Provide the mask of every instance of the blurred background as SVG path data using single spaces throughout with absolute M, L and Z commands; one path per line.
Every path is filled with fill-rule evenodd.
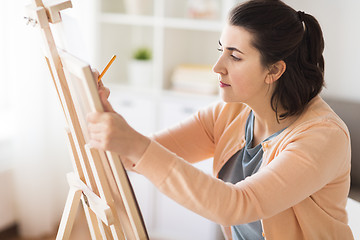
M 229 9 L 239 1 L 229 0 L 73 0 L 73 8 L 63 11 L 63 29 L 69 38 L 60 39 L 69 51 L 85 60 L 100 71 L 115 53 L 117 58 L 102 80 L 111 90 L 110 99 L 115 109 L 122 114 L 134 128 L 146 135 L 167 127 L 187 117 L 198 109 L 218 100 L 216 75 L 210 71 L 216 60 L 218 40 Z M 72 170 L 70 156 L 65 133 L 65 120 L 41 48 L 42 40 L 37 28 L 26 24 L 24 9 L 30 0 L 1 1 L 0 6 L 0 164 L 0 235 L 15 226 L 21 237 L 28 239 L 47 239 L 55 234 L 64 207 L 68 189 L 65 175 Z M 351 0 L 284 0 L 290 6 L 315 16 L 322 27 L 325 40 L 325 71 L 326 87 L 321 95 L 327 98 L 360 104 L 360 78 L 358 72 L 360 65 L 360 28 L 359 1 Z M 217 225 L 181 207 L 156 190 L 147 180 L 137 174 L 129 173 L 150 235 L 155 239 L 222 239 Z M 350 224 L 357 239 L 360 239 L 360 204 L 349 198 L 348 208 Z M 211 159 L 196 166 L 211 174 Z M 353 114 L 359 114 L 359 108 Z

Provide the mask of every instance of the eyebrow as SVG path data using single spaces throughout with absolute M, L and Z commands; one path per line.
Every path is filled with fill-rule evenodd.
M 226 49 L 230 51 L 236 51 L 242 54 L 245 54 L 243 52 L 238 49 L 234 47 L 227 47 Z M 220 39 L 218 42 L 220 46 L 222 46 L 221 41 L 220 43 Z

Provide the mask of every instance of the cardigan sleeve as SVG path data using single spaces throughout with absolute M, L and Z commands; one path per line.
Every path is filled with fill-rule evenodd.
M 166 129 L 152 136 L 152 139 L 159 143 L 167 149 L 175 153 L 182 158 L 191 163 L 193 163 L 212 157 L 215 149 L 214 134 L 214 127 L 217 116 L 222 107 L 223 103 L 218 103 L 211 105 L 207 108 L 201 110 L 173 127 Z
M 177 155 L 153 140 L 142 157 L 133 169 L 146 177 L 156 185 L 159 190 L 182 205 L 206 218 L 225 226 L 242 224 L 270 217 L 298 203 L 318 191 L 338 176 L 344 173 L 349 166 L 350 153 L 349 137 L 342 129 L 335 124 L 327 122 L 323 122 L 298 132 L 292 139 L 270 163 L 255 174 L 236 184 L 226 183 L 202 172 Z

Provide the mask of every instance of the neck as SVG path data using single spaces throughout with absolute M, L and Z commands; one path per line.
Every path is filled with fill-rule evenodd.
M 277 119 L 276 114 L 273 110 L 270 105 L 270 103 L 268 107 L 266 104 L 261 104 L 257 106 L 250 106 L 252 109 L 255 117 L 254 124 L 254 140 L 253 144 L 255 146 L 271 135 L 287 127 L 293 123 L 297 118 L 296 116 L 291 116 L 279 121 Z M 282 112 L 281 109 L 279 109 L 279 112 Z

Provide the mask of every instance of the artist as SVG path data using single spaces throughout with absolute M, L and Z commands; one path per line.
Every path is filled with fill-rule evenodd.
M 321 29 L 316 19 L 309 14 L 295 10 L 278 0 L 252 0 L 237 6 L 231 11 L 219 41 L 220 57 L 212 69 L 218 74 L 221 97 L 223 101 L 201 110 L 189 119 L 170 129 L 166 129 L 150 138 L 142 135 L 129 126 L 122 116 L 115 112 L 107 100 L 109 90 L 102 86 L 98 90 L 107 113 L 90 113 L 87 119 L 93 147 L 118 153 L 127 169 L 138 172 L 146 177 L 162 192 L 187 208 L 223 226 L 224 233 L 227 239 L 273 239 L 277 240 L 316 239 L 354 239 L 347 222 L 346 206 L 350 183 L 350 137 L 346 126 L 319 95 L 324 84 L 324 61 L 323 56 L 324 42 Z M 213 178 L 190 165 L 213 156 Z

